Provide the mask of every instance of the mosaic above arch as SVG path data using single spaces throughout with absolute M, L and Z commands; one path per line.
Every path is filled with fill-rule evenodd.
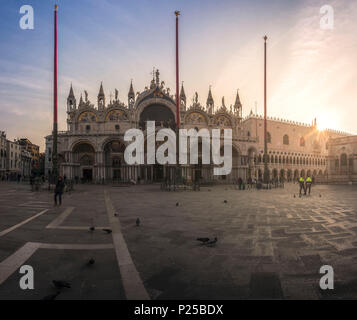
M 78 122 L 96 122 L 98 120 L 97 116 L 94 112 L 88 111 L 81 113 L 78 119 Z
M 200 113 L 198 112 L 192 112 L 186 116 L 185 122 L 188 124 L 207 124 L 206 118 Z
M 119 109 L 115 109 L 108 112 L 105 118 L 105 121 L 113 121 L 124 120 L 128 120 L 128 116 L 127 113 L 123 110 Z
M 219 115 L 214 118 L 213 123 L 218 126 L 226 127 L 230 127 L 231 126 L 231 122 L 229 118 L 227 116 L 221 115 Z

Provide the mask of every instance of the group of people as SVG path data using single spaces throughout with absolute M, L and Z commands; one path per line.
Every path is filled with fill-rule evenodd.
M 305 196 L 306 194 L 307 196 L 307 191 L 310 196 L 311 190 L 311 189 L 313 182 L 312 178 L 309 175 L 305 180 L 303 176 L 300 176 L 299 181 L 299 194 L 301 197 L 302 193 L 303 190 Z
M 257 188 L 257 189 L 261 189 L 263 182 L 261 179 L 258 179 L 249 177 L 246 181 L 246 183 L 240 176 L 237 180 L 238 189 L 241 190 Z M 268 188 L 270 189 L 273 187 L 277 188 L 280 187 L 284 187 L 285 178 L 281 177 L 279 178 L 277 177 L 270 179 L 268 183 Z

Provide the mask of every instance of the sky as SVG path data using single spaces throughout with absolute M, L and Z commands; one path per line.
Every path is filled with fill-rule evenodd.
M 264 34 L 268 36 L 267 50 L 268 116 L 308 123 L 316 117 L 319 127 L 340 130 L 356 134 L 357 98 L 357 36 L 357 1 L 345 0 L 245 0 L 75 0 L 58 0 L 59 130 L 66 130 L 66 102 L 71 82 L 78 102 L 81 92 L 88 91 L 90 101 L 96 104 L 99 87 L 102 80 L 107 101 L 117 87 L 120 100 L 126 102 L 129 86 L 132 78 L 135 92 L 142 91 L 150 82 L 153 67 L 160 69 L 161 79 L 174 93 L 175 83 L 175 10 L 180 10 L 180 80 L 184 81 L 185 92 L 190 105 L 196 91 L 203 106 L 206 102 L 209 86 L 211 86 L 216 107 L 221 105 L 223 95 L 227 106 L 233 105 L 238 88 L 243 107 L 244 116 L 257 109 L 258 114 L 263 114 L 263 80 Z M 44 137 L 51 133 L 53 114 L 53 14 L 54 0 L 2 0 L 0 14 L 0 131 L 5 131 L 10 139 L 26 137 L 44 149 Z M 34 30 L 24 30 L 20 28 L 20 7 L 25 4 L 34 7 Z M 322 15 L 319 8 L 327 4 L 334 9 L 333 29 L 324 29 L 319 26 Z

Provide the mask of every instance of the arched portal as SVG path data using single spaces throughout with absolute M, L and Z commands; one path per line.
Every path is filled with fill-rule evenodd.
M 123 169 L 123 165 L 125 164 L 124 158 L 125 144 L 118 140 L 113 140 L 106 143 L 104 147 L 104 153 L 105 173 L 105 177 L 110 180 L 119 181 L 125 180 Z
M 95 162 L 95 152 L 94 148 L 90 143 L 86 142 L 79 142 L 74 146 L 72 151 L 73 155 L 73 161 L 76 165 L 74 169 L 74 177 L 80 178 L 84 182 L 91 182 L 93 179 L 93 174 Z
M 157 127 L 163 127 L 168 128 L 175 129 L 176 126 L 175 117 L 172 111 L 166 106 L 159 104 L 152 104 L 148 106 L 141 112 L 140 117 L 140 127 L 144 129 L 145 127 L 146 129 L 146 122 L 149 121 L 155 121 L 156 128 Z

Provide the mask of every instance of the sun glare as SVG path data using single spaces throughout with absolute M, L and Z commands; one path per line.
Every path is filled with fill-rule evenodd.
M 317 129 L 321 131 L 327 129 L 335 129 L 336 127 L 336 121 L 330 117 L 322 116 L 321 117 L 317 117 Z

